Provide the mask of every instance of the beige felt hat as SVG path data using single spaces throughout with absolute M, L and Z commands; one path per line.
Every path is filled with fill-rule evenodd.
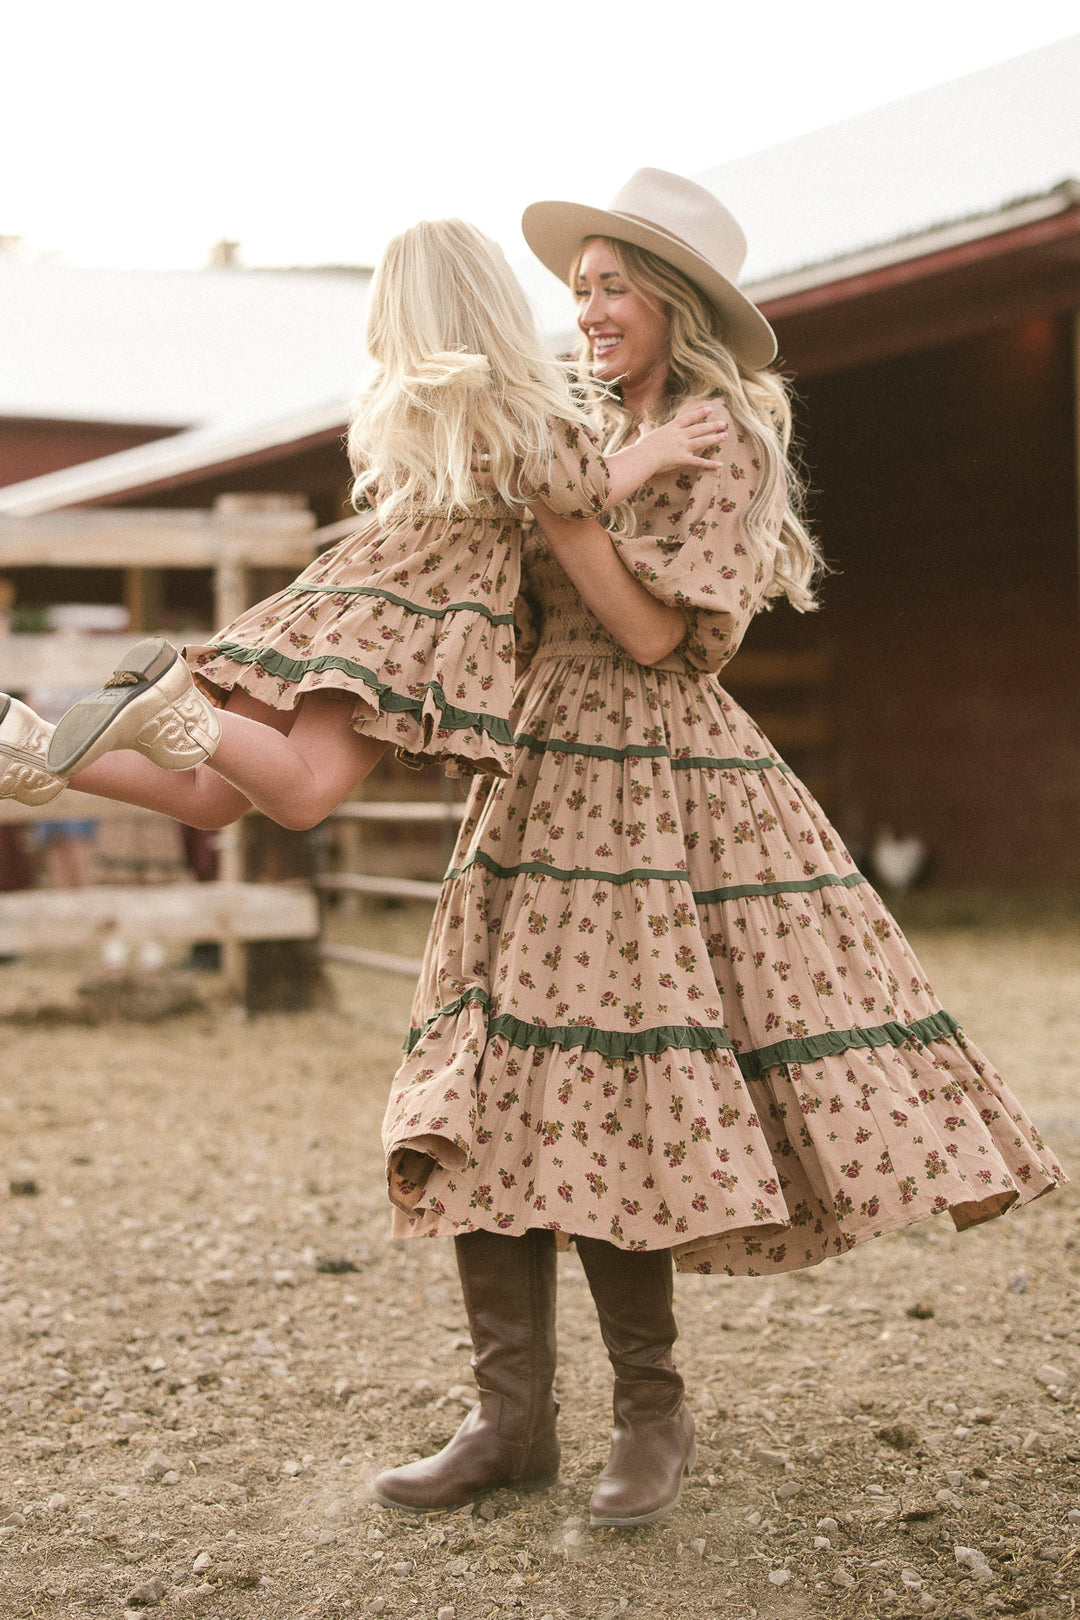
M 724 316 L 729 344 L 738 361 L 752 370 L 764 367 L 776 357 L 776 335 L 758 309 L 735 285 L 746 254 L 746 238 L 734 217 L 706 188 L 682 176 L 652 168 L 642 168 L 622 187 L 606 210 L 566 201 L 540 201 L 524 209 L 521 229 L 534 254 L 563 281 L 567 281 L 584 238 L 600 235 L 645 248 L 681 272 L 714 303 Z

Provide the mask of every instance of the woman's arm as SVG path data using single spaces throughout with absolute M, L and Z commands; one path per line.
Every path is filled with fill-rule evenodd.
M 620 560 L 607 532 L 595 520 L 574 520 L 561 517 L 540 501 L 532 507 L 539 526 L 558 561 L 587 606 L 625 651 L 638 662 L 646 665 L 658 662 L 678 646 L 686 632 L 686 620 L 679 608 L 660 602 L 634 578 Z

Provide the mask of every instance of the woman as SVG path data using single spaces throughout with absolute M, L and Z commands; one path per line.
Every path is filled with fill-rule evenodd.
M 791 420 L 768 323 L 735 285 L 746 247 L 737 223 L 706 190 L 674 175 L 640 170 L 606 211 L 550 201 L 526 210 L 523 230 L 543 263 L 570 280 L 593 373 L 618 391 L 597 413 L 610 448 L 696 399 L 719 399 L 731 433 L 713 468 L 657 477 L 639 488 L 617 533 L 547 517 L 526 549 L 526 584 L 539 612 L 538 644 L 517 693 L 516 766 L 511 780 L 476 786 L 435 921 L 414 1010 L 413 1045 L 393 1087 L 384 1130 L 398 1234 L 455 1235 L 481 1401 L 440 1455 L 379 1476 L 377 1499 L 405 1509 L 453 1507 L 498 1484 L 540 1488 L 557 1474 L 554 1317 L 555 1231 L 574 1235 L 615 1373 L 613 1444 L 590 1507 L 594 1525 L 642 1525 L 671 1510 L 695 1457 L 693 1426 L 673 1362 L 672 1269 L 757 1275 L 810 1265 L 873 1236 L 947 1210 L 961 1229 L 1051 1188 L 1062 1174 L 1006 1088 L 936 1000 L 898 930 L 811 797 L 716 681 L 755 612 L 783 595 L 800 611 L 814 607 L 815 550 L 802 523 L 787 451 Z

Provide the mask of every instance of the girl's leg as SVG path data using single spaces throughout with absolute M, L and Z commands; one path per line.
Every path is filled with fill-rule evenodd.
M 211 827 L 235 818 L 245 807 L 204 780 L 203 767 L 212 760 L 212 772 L 279 824 L 298 831 L 318 824 L 373 767 L 385 746 L 355 732 L 350 724 L 351 698 L 330 691 L 310 693 L 286 716 L 242 694 L 234 694 L 224 712 L 214 708 L 196 687 L 186 662 L 166 640 L 151 636 L 128 650 L 102 688 L 74 703 L 54 728 L 46 753 L 46 765 L 56 776 L 69 778 L 85 791 L 133 802 L 164 810 L 199 827 Z M 107 756 L 132 751 L 153 766 L 192 777 L 186 792 L 166 792 L 144 771 L 113 766 L 106 771 L 95 770 Z
M 327 692 L 310 693 L 300 700 L 289 730 L 270 728 L 229 705 L 221 715 L 221 739 L 212 757 L 211 769 L 247 797 L 254 806 L 284 827 L 300 830 L 316 826 L 371 772 L 387 745 L 355 731 L 350 722 L 352 699 L 345 693 Z
M 212 829 L 228 825 L 253 805 L 281 825 L 297 830 L 316 826 L 374 766 L 386 745 L 356 733 L 349 723 L 352 702 L 340 693 L 313 693 L 303 698 L 295 711 L 278 711 L 237 690 L 219 713 L 222 735 L 210 762 L 185 771 L 165 771 L 134 751 L 122 748 L 103 754 L 69 779 L 78 790 L 160 811 L 190 826 Z

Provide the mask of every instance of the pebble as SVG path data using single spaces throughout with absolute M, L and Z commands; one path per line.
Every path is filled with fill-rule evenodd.
M 854 1576 L 844 1568 L 840 1567 L 835 1572 L 832 1578 L 835 1585 L 842 1588 L 850 1588 L 856 1586 L 856 1580 Z
M 953 1547 L 952 1555 L 963 1570 L 970 1570 L 977 1581 L 983 1581 L 988 1585 L 994 1578 L 994 1572 L 977 1547 Z
M 752 1459 L 774 1467 L 784 1468 L 789 1460 L 789 1454 L 783 1451 L 759 1447 L 755 1447 L 752 1453 Z
M 822 1531 L 828 1533 L 836 1533 L 839 1529 L 839 1525 L 835 1518 L 829 1517 L 825 1517 L 817 1520 L 817 1528 Z
M 130 1591 L 127 1595 L 125 1601 L 128 1606 L 137 1608 L 154 1606 L 162 1602 L 168 1590 L 164 1581 L 157 1576 Z
M 1052 1364 L 1044 1364 L 1035 1372 L 1035 1378 L 1046 1387 L 1058 1387 L 1066 1383 L 1068 1376 L 1065 1370 L 1057 1367 Z
M 170 1473 L 174 1473 L 178 1479 L 174 1462 L 161 1451 L 155 1448 L 149 1454 L 140 1471 L 144 1479 L 161 1481 Z
M 1028 1274 L 1022 1271 L 1015 1274 L 1009 1281 L 1007 1286 L 1009 1291 L 1015 1294 L 1021 1294 L 1027 1291 L 1028 1283 Z
M 450 1605 L 438 1608 L 436 1620 L 456 1620 L 456 1610 L 454 1606 Z
M 69 1503 L 67 1496 L 62 1493 L 56 1493 L 48 1499 L 47 1505 L 47 1509 L 50 1513 L 66 1511 L 68 1509 Z
M 830 1537 L 823 1535 L 813 1537 L 813 1548 L 817 1551 L 822 1551 L 831 1549 L 832 1543 Z
M 295 1460 L 287 1460 L 281 1464 L 280 1471 L 284 1476 L 291 1478 L 297 1477 L 302 1472 L 302 1466 L 300 1462 Z
M 905 1588 L 911 1591 L 921 1591 L 924 1583 L 917 1571 L 911 1568 L 902 1568 L 900 1574 L 901 1581 Z
M 690 1542 L 691 1549 L 695 1552 L 699 1559 L 704 1558 L 707 1547 L 707 1542 L 705 1538 L 695 1538 Z
M 211 1566 L 213 1561 L 211 1555 L 204 1551 L 199 1554 L 195 1559 L 192 1566 L 193 1573 L 202 1573 Z
M 784 1568 L 771 1570 L 768 1577 L 771 1584 L 778 1587 L 785 1585 L 791 1580 L 791 1570 Z
M 790 1480 L 780 1485 L 776 1492 L 777 1499 L 782 1502 L 790 1500 L 799 1495 L 802 1489 L 801 1482 Z
M 392 1573 L 400 1577 L 405 1577 L 412 1574 L 415 1566 L 411 1561 L 401 1561 L 390 1566 Z
M 962 1489 L 965 1482 L 965 1476 L 960 1470 L 947 1470 L 945 1474 L 945 1478 L 949 1486 L 956 1490 Z

